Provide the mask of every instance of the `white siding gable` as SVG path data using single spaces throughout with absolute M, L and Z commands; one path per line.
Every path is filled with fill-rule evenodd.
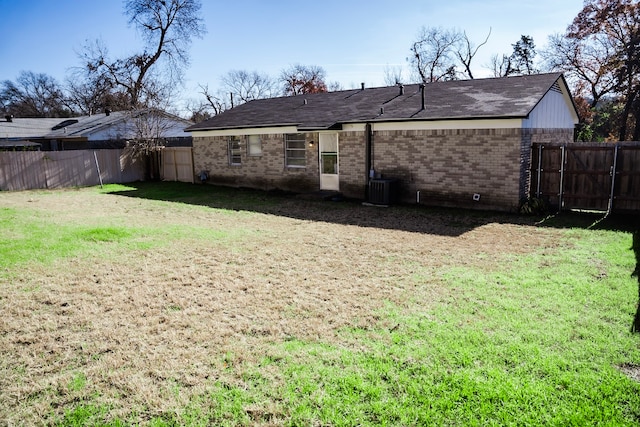
M 569 97 L 560 87 L 556 82 L 556 85 L 546 93 L 542 99 L 523 122 L 523 128 L 561 129 L 573 129 L 578 120 Z
M 106 126 L 91 132 L 86 135 L 90 141 L 98 140 L 121 139 L 135 138 L 138 132 L 134 121 L 135 119 L 125 120 Z M 183 131 L 190 124 L 177 121 L 162 118 L 164 119 L 152 119 L 145 125 L 152 128 L 147 131 L 151 137 L 157 134 L 163 137 L 188 137 L 193 136 L 189 133 Z

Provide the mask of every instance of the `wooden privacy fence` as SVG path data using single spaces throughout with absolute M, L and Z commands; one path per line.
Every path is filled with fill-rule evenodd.
M 559 210 L 568 209 L 594 210 L 612 212 L 640 212 L 640 142 L 623 143 L 536 143 L 532 145 L 531 178 L 530 195 L 547 201 Z
M 143 162 L 137 159 L 129 149 L 109 149 L 103 150 L 43 151 L 32 151 L 0 152 L 0 190 L 16 191 L 34 189 L 63 188 L 68 187 L 97 185 L 103 183 L 126 183 L 142 180 L 144 176 Z

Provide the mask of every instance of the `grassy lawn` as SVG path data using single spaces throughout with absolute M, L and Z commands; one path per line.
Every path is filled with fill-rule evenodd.
M 631 333 L 638 306 L 640 247 L 637 219 L 566 213 L 545 219 L 502 214 L 403 206 L 375 208 L 348 201 L 323 201 L 278 194 L 175 183 L 147 183 L 70 190 L 0 193 L 0 425 L 47 424 L 66 426 L 177 425 L 373 425 L 559 425 L 638 425 L 640 421 L 640 334 Z

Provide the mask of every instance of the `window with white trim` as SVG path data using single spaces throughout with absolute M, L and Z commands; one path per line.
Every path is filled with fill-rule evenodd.
M 247 138 L 247 151 L 249 156 L 262 156 L 262 150 L 261 139 L 259 135 L 249 135 Z
M 228 141 L 228 156 L 230 165 L 241 165 L 242 161 L 241 160 L 241 141 L 239 137 L 231 137 Z
M 306 167 L 306 145 L 305 134 L 301 133 L 294 134 L 285 134 L 285 164 L 287 167 L 298 168 Z

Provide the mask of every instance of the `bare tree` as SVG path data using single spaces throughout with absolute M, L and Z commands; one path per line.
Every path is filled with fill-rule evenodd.
M 399 84 L 408 82 L 404 77 L 404 72 L 401 66 L 392 67 L 387 65 L 384 70 L 384 81 L 386 85 L 391 86 Z
M 487 43 L 491 34 L 491 29 L 490 27 L 489 32 L 483 42 L 476 46 L 469 38 L 466 32 L 463 32 L 459 39 L 455 48 L 455 54 L 462 65 L 465 70 L 461 73 L 470 79 L 474 78 L 471 67 L 472 62 L 477 54 L 479 49 Z
M 108 109 L 113 111 L 126 110 L 130 108 L 129 98 L 126 92 L 122 92 L 121 88 L 115 87 L 112 81 L 104 74 L 86 72 L 86 69 L 77 66 L 67 78 L 65 88 L 67 105 L 75 112 L 80 114 L 89 115 L 104 111 Z
M 334 82 L 329 82 L 327 85 L 327 90 L 331 92 L 335 91 L 339 91 L 344 90 L 344 89 L 343 85 L 340 82 L 336 81 L 332 81 Z
M 461 40 L 462 36 L 460 32 L 441 28 L 427 27 L 422 27 L 417 41 L 413 43 L 411 48 L 412 56 L 410 60 L 414 70 L 419 76 L 421 81 L 425 83 L 448 79 L 455 78 L 456 70 L 456 61 L 454 52 L 456 44 Z
M 595 51 L 603 55 L 598 61 L 609 66 L 615 77 L 615 92 L 621 98 L 622 108 L 618 128 L 618 139 L 624 142 L 631 133 L 633 141 L 640 139 L 640 5 L 637 0 L 585 0 L 583 8 L 566 31 L 565 37 L 569 39 L 580 39 L 599 48 Z
M 280 77 L 281 82 L 284 95 L 294 95 L 312 93 L 327 92 L 328 89 L 325 80 L 325 71 L 322 67 L 313 65 L 308 66 L 296 64 L 282 71 Z
M 222 87 L 225 92 L 234 94 L 234 104 L 236 105 L 256 99 L 268 98 L 274 96 L 277 91 L 277 84 L 276 80 L 265 74 L 261 74 L 256 71 L 250 72 L 243 70 L 232 70 L 222 77 Z
M 200 100 L 192 99 L 188 100 L 185 107 L 189 114 L 189 120 L 196 123 L 206 120 L 212 117 L 213 115 L 209 106 L 207 103 Z
M 605 40 L 598 38 L 592 40 L 580 38 L 569 38 L 559 34 L 549 36 L 548 48 L 541 52 L 546 68 L 550 70 L 564 72 L 568 80 L 573 83 L 574 95 L 583 97 L 588 100 L 590 107 L 594 109 L 602 97 L 613 92 L 616 84 L 615 61 L 611 60 L 615 54 L 613 47 Z
M 231 97 L 229 92 L 224 92 L 220 90 L 215 94 L 210 91 L 208 85 L 199 85 L 200 91 L 199 93 L 205 97 L 206 101 L 205 103 L 201 104 L 202 109 L 209 111 L 214 115 L 219 114 L 228 109 L 231 108 Z
M 15 82 L 8 80 L 2 82 L 0 88 L 0 104 L 5 114 L 11 114 L 23 117 L 66 117 L 70 116 L 72 112 L 67 108 L 62 90 L 57 81 L 52 77 L 43 73 L 36 73 L 28 71 L 22 71 Z
M 164 111 L 156 108 L 145 108 L 126 112 L 123 120 L 112 127 L 113 139 L 126 137 L 127 150 L 130 158 L 141 161 L 144 167 L 144 175 L 146 180 L 160 180 L 160 154 L 168 142 L 167 134 L 175 125 L 175 120 L 181 120 L 177 117 L 173 117 Z
M 139 31 L 146 43 L 142 51 L 125 58 L 111 59 L 105 46 L 98 41 L 85 47 L 82 57 L 88 71 L 109 78 L 114 86 L 119 87 L 129 95 L 132 108 L 138 108 L 148 103 L 149 99 L 159 95 L 153 90 L 159 86 L 159 80 L 171 86 L 182 81 L 182 72 L 189 62 L 188 47 L 193 37 L 201 37 L 206 31 L 200 15 L 201 3 L 197 0 L 126 0 L 125 5 L 125 14 L 133 26 Z M 163 64 L 163 73 L 156 69 Z M 153 79 L 157 79 L 154 84 L 148 82 Z
M 506 77 L 517 73 L 517 71 L 514 67 L 513 62 L 511 56 L 503 55 L 496 55 L 492 55 L 490 62 L 489 67 L 494 77 Z

